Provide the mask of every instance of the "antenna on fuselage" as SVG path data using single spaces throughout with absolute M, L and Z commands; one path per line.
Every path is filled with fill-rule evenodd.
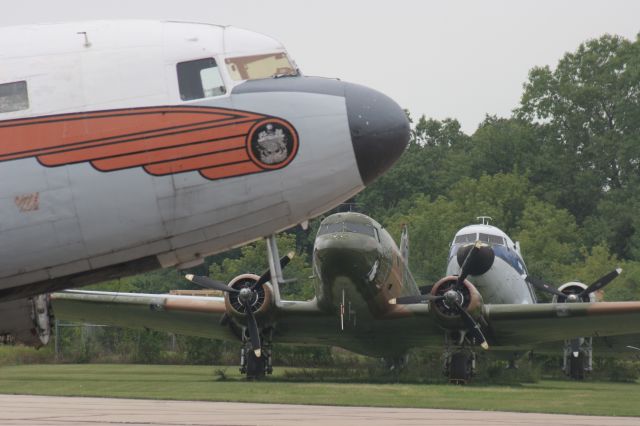
M 494 220 L 489 216 L 479 216 L 475 218 L 482 224 L 485 225 L 490 225 L 490 221 Z

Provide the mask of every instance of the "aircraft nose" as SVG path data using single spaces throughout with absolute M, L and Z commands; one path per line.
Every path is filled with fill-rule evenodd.
M 355 84 L 345 83 L 345 96 L 350 132 L 358 167 L 363 183 L 367 185 L 377 178 L 393 165 L 404 151 L 408 143 L 410 135 L 409 123 L 405 113 L 396 102 L 387 96 L 375 90 Z

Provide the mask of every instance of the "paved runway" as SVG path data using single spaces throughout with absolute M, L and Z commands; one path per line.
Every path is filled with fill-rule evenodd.
M 0 395 L 0 424 L 4 426 L 71 425 L 77 426 L 86 425 L 96 426 L 103 425 L 238 425 L 283 426 L 350 425 L 363 426 L 392 425 L 408 426 L 429 424 L 436 425 L 462 425 L 466 426 L 489 425 L 558 425 L 563 426 L 640 425 L 640 418 L 585 416 L 423 409 L 408 409 L 261 404 L 145 400 L 100 398 L 88 398 Z

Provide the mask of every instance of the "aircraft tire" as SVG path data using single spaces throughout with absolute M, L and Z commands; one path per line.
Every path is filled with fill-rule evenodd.
M 253 351 L 249 350 L 247 354 L 247 370 L 246 374 L 247 380 L 258 380 L 264 378 L 265 374 L 265 368 L 266 358 L 265 356 L 257 357 Z
M 471 377 L 470 364 L 470 358 L 468 354 L 464 352 L 456 352 L 451 355 L 451 359 L 449 367 L 449 379 L 450 383 L 457 384 L 466 384 Z
M 574 380 L 584 380 L 585 376 L 584 374 L 585 372 L 584 368 L 585 354 L 580 350 L 578 357 L 570 356 L 569 361 L 569 377 Z

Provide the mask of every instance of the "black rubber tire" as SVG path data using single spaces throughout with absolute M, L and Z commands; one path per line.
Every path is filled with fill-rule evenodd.
M 569 362 L 569 377 L 574 380 L 584 380 L 585 376 L 584 366 L 585 356 L 583 352 L 579 352 L 578 357 L 573 357 L 573 355 L 570 355 Z
M 463 352 L 458 352 L 453 354 L 452 353 L 449 369 L 449 382 L 457 384 L 466 384 L 469 379 L 471 378 L 469 362 L 469 355 Z
M 247 350 L 247 371 L 246 376 L 248 380 L 258 380 L 264 378 L 265 374 L 265 369 L 266 357 L 262 356 L 257 358 L 255 354 L 252 350 Z

